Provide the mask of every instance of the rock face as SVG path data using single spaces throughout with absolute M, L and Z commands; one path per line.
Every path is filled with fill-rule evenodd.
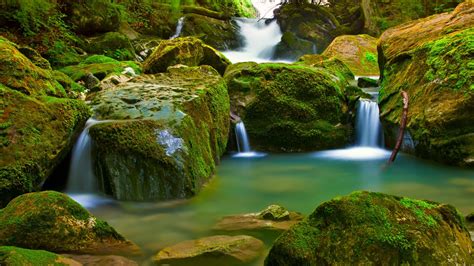
M 214 48 L 221 50 L 234 49 L 238 48 L 241 44 L 239 37 L 237 25 L 231 22 L 230 18 L 223 19 L 219 19 L 191 13 L 191 14 L 186 14 L 182 31 L 182 36 L 195 36 Z
M 379 76 L 379 69 L 377 60 L 378 56 L 377 49 L 377 39 L 368 35 L 343 35 L 335 38 L 322 54 L 324 56 L 337 58 L 346 64 L 350 69 L 354 75 L 361 76 Z
M 67 154 L 71 147 L 75 137 L 81 129 L 89 115 L 89 108 L 81 101 L 66 98 L 71 92 L 68 84 L 76 84 L 66 78 L 58 78 L 53 71 L 42 69 L 33 64 L 29 59 L 19 52 L 15 45 L 5 39 L 0 38 L 0 99 L 1 107 L 0 130 L 0 151 L 1 155 L 0 166 L 0 207 L 5 206 L 8 201 L 21 194 L 38 190 L 51 172 Z
M 189 66 L 209 65 L 215 68 L 219 73 L 224 74 L 226 67 L 232 63 L 219 52 L 213 48 L 205 44 L 199 39 L 192 37 L 184 37 L 182 38 L 177 38 L 160 42 L 159 46 L 155 48 L 152 54 L 147 58 L 143 64 L 144 73 L 154 74 L 155 73 L 166 72 L 167 68 L 174 65 L 181 64 Z
M 195 195 L 201 187 L 212 175 L 218 162 L 226 147 L 229 128 L 229 102 L 226 84 L 215 70 L 209 66 L 191 67 L 182 66 L 170 68 L 168 73 L 141 76 L 121 84 L 110 90 L 101 91 L 93 97 L 92 104 L 96 118 L 100 120 L 118 120 L 93 126 L 89 132 L 95 143 L 95 172 L 100 182 L 103 191 L 121 200 L 149 200 L 183 198 Z
M 30 250 L 16 247 L 8 246 L 0 246 L 0 264 L 6 266 L 34 265 L 62 265 L 77 266 L 81 266 L 82 264 L 78 262 L 68 258 L 49 252 L 41 250 Z
M 104 221 L 95 218 L 79 204 L 64 194 L 51 191 L 24 194 L 11 201 L 4 209 L 0 210 L 0 245 L 10 245 L 33 249 L 42 249 L 54 252 L 97 254 L 118 254 L 135 255 L 140 254 L 139 248 L 134 244 L 126 240 Z
M 453 206 L 428 201 L 416 200 L 378 193 L 362 192 L 354 192 L 348 196 L 337 198 L 322 204 L 306 219 L 281 235 L 274 244 L 266 260 L 264 265 L 366 265 L 370 264 L 383 265 L 399 265 L 403 264 L 418 265 L 435 265 L 449 262 L 455 264 L 467 264 L 471 263 L 472 246 L 469 234 L 461 217 Z
M 324 149 L 343 146 L 350 142 L 351 136 L 351 127 L 347 123 L 347 108 L 344 92 L 346 81 L 343 74 L 336 72 L 332 73 L 322 67 L 309 67 L 302 65 L 274 64 L 241 63 L 231 65 L 226 72 L 225 77 L 229 90 L 232 112 L 240 116 L 245 123 L 251 144 L 258 150 L 273 151 L 298 151 Z
M 285 231 L 295 224 L 303 219 L 303 217 L 300 213 L 292 212 L 278 205 L 271 205 L 260 212 L 229 216 L 225 217 L 214 226 L 214 230 L 221 231 L 263 231 L 261 230 L 270 231 Z
M 214 266 L 221 265 L 239 265 L 251 262 L 257 258 L 262 253 L 264 245 L 262 241 L 252 237 L 243 235 L 239 236 L 232 236 L 218 235 L 194 240 L 186 241 L 164 249 L 159 252 L 153 259 L 154 263 L 157 265 L 169 264 L 170 265 L 210 265 Z
M 293 32 L 285 32 L 282 37 L 280 42 L 278 44 L 275 49 L 274 55 L 274 59 L 278 59 L 295 60 L 301 56 L 307 54 L 311 54 L 316 52 L 316 46 L 312 42 L 302 39 L 298 38 Z
M 474 4 L 467 2 L 462 4 L 452 13 L 446 13 L 420 20 L 395 28 L 386 31 L 381 37 L 378 47 L 382 73 L 381 89 L 379 99 L 382 121 L 388 146 L 393 146 L 395 141 L 402 110 L 400 93 L 403 89 L 408 92 L 410 104 L 407 128 L 413 139 L 415 152 L 418 156 L 456 165 L 474 166 L 474 98 L 474 69 L 470 60 L 474 55 L 472 47 L 474 31 Z
M 326 7 L 309 4 L 286 4 L 276 11 L 275 16 L 280 26 L 283 33 L 288 32 L 293 33 L 295 38 L 308 41 L 314 43 L 316 46 L 316 52 L 322 52 L 328 46 L 335 37 L 344 33 L 349 34 L 350 31 L 340 26 L 339 22 Z M 286 42 L 284 39 L 282 45 Z M 304 52 L 302 51 L 293 51 L 296 52 Z

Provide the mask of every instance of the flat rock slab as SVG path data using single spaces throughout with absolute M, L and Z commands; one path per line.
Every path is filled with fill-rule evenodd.
M 234 236 L 219 235 L 193 240 L 185 241 L 163 249 L 153 258 L 153 262 L 157 265 L 233 265 L 237 265 L 247 263 L 253 261 L 262 253 L 264 246 L 262 241 L 253 237 L 244 235 Z
M 83 255 L 63 254 L 62 256 L 72 259 L 75 261 L 80 262 L 82 265 L 89 266 L 111 265 L 118 266 L 139 266 L 137 265 L 139 264 L 134 261 L 121 256 L 112 255 L 104 256 Z
M 214 226 L 213 230 L 224 231 L 285 231 L 289 229 L 289 228 L 303 219 L 303 217 L 301 214 L 294 212 L 289 212 L 289 220 L 267 220 L 262 218 L 259 213 L 255 213 L 243 214 L 239 215 L 227 216 L 223 218 Z

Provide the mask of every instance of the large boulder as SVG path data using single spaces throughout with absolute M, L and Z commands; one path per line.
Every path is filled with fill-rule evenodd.
M 109 32 L 105 34 L 97 37 L 93 37 L 86 40 L 85 50 L 89 53 L 96 54 L 101 54 L 106 56 L 111 57 L 120 61 L 129 60 L 135 60 L 135 52 L 129 38 L 125 35 L 119 32 Z
M 316 45 L 309 41 L 297 37 L 295 33 L 288 31 L 283 34 L 280 42 L 276 45 L 273 57 L 275 59 L 283 59 L 291 61 L 295 60 L 303 55 L 308 54 L 316 53 Z
M 337 58 L 346 64 L 355 75 L 360 76 L 380 76 L 377 58 L 378 57 L 377 48 L 377 39 L 368 35 L 344 35 L 336 37 L 322 54 L 324 56 Z
M 200 40 L 194 37 L 183 37 L 162 41 L 155 49 L 151 55 L 147 58 L 143 64 L 144 73 L 154 74 L 155 73 L 166 72 L 167 68 L 174 65 L 181 64 L 189 66 L 209 65 L 215 68 L 219 73 L 224 74 L 227 66 L 231 64 L 227 58 L 215 49 L 205 44 Z
M 320 53 L 327 47 L 336 36 L 343 34 L 350 34 L 351 31 L 341 26 L 336 17 L 324 6 L 309 4 L 285 4 L 275 12 L 275 16 L 280 26 L 283 33 L 288 32 L 292 32 L 294 35 L 293 40 L 305 40 L 313 43 L 316 47 L 316 51 Z M 286 41 L 284 38 L 282 45 L 284 45 Z M 305 52 L 305 50 L 301 51 L 293 51 L 296 52 Z M 307 47 L 303 45 L 302 47 Z
M 352 131 L 347 118 L 348 108 L 346 104 L 344 92 L 347 82 L 343 75 L 338 72 L 332 73 L 325 68 L 300 65 L 241 63 L 229 66 L 225 75 L 229 90 L 232 112 L 241 117 L 245 124 L 252 146 L 258 150 L 273 151 L 302 151 L 324 149 L 344 146 L 350 142 Z
M 415 153 L 419 156 L 451 164 L 470 166 L 474 166 L 474 98 L 474 70 L 471 59 L 474 55 L 472 47 L 474 32 L 474 3 L 468 2 L 462 4 L 451 13 L 446 13 L 420 20 L 398 27 L 387 30 L 381 37 L 378 47 L 382 73 L 381 89 L 379 97 L 379 102 L 381 113 L 381 119 L 384 126 L 386 141 L 389 146 L 394 146 L 402 111 L 402 101 L 399 93 L 403 90 L 408 93 L 410 102 L 407 129 L 413 140 Z
M 39 192 L 24 194 L 12 200 L 4 209 L 0 210 L 0 245 L 8 245 L 32 249 L 42 249 L 54 252 L 92 254 L 115 254 L 136 255 L 140 254 L 139 248 L 134 244 L 123 237 L 104 221 L 97 219 L 79 204 L 64 194 L 52 191 Z
M 77 266 L 81 266 L 82 264 L 72 259 L 61 256 L 47 251 L 41 250 L 32 250 L 26 249 L 10 246 L 0 246 L 0 264 L 6 266 L 34 265 L 62 265 Z
M 182 32 L 181 36 L 196 36 L 207 44 L 215 48 L 220 50 L 235 49 L 242 45 L 239 37 L 238 28 L 229 18 L 225 19 L 219 19 L 191 13 L 185 16 Z
M 92 99 L 92 105 L 97 119 L 115 121 L 97 124 L 90 129 L 90 135 L 96 144 L 94 148 L 95 170 L 103 191 L 121 200 L 149 200 L 183 198 L 195 195 L 214 173 L 216 163 L 225 150 L 229 128 L 229 100 L 226 85 L 217 71 L 208 66 L 192 67 L 181 66 L 172 68 L 166 73 L 136 77 L 109 90 L 104 90 L 96 94 Z
M 264 246 L 263 242 L 253 237 L 244 235 L 236 236 L 232 236 L 218 235 L 195 240 L 185 241 L 163 249 L 152 259 L 156 265 L 208 265 L 212 266 L 223 265 L 245 265 L 255 260 L 262 253 Z
M 471 263 L 472 246 L 469 234 L 464 224 L 463 219 L 454 207 L 429 201 L 417 200 L 378 193 L 364 192 L 355 192 L 350 195 L 333 199 L 320 205 L 308 218 L 294 226 L 277 239 L 266 258 L 265 265 L 408 265 L 437 265 L 449 262 L 453 264 L 467 265 Z
M 0 120 L 0 153 L 2 154 L 0 162 L 0 207 L 5 206 L 8 201 L 21 194 L 38 190 L 53 170 L 66 156 L 89 115 L 89 108 L 82 101 L 65 98 L 73 88 L 79 86 L 66 77 L 58 77 L 57 73 L 46 69 L 39 68 L 18 50 L 14 44 L 0 37 L 0 80 L 1 112 L 2 116 Z

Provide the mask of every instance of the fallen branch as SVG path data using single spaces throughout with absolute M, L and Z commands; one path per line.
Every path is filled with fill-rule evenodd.
M 407 92 L 403 91 L 401 93 L 403 100 L 403 108 L 402 117 L 400 123 L 400 127 L 396 144 L 393 150 L 390 158 L 388 163 L 393 163 L 395 160 L 403 141 L 407 122 L 408 110 L 409 105 L 409 101 Z

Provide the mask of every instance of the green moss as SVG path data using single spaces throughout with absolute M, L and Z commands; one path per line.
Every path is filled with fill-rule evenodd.
M 77 81 L 81 80 L 90 73 L 97 77 L 100 80 L 104 79 L 107 75 L 112 74 L 121 74 L 125 68 L 130 67 L 134 70 L 136 74 L 140 74 L 142 72 L 140 66 L 136 63 L 132 61 L 118 61 L 103 55 L 95 55 L 87 58 L 82 62 L 78 65 L 66 67 L 58 70 L 69 76 L 72 80 Z
M 67 260 L 62 260 L 63 258 L 56 254 L 49 252 L 41 250 L 31 250 L 10 246 L 2 246 L 0 249 L 0 264 L 5 265 L 11 266 L 34 265 L 41 265 L 62 266 L 69 265 Z
M 94 38 L 90 42 L 85 48 L 89 53 L 101 54 L 106 56 L 111 57 L 120 61 L 131 60 L 135 59 L 135 52 L 133 47 L 128 37 L 122 33 L 116 32 L 108 32 L 102 36 Z
M 365 59 L 369 62 L 377 62 L 377 55 L 374 55 L 376 54 L 370 52 L 366 52 L 365 55 Z

